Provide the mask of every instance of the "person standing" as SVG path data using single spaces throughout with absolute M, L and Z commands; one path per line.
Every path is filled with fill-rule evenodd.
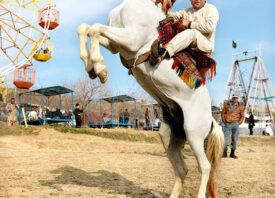
M 238 99 L 238 95 L 234 94 L 233 93 L 232 101 L 228 101 L 230 102 L 224 104 L 224 107 L 222 111 L 222 120 L 224 124 L 224 128 L 225 144 L 223 155 L 224 158 L 228 157 L 227 156 L 227 148 L 229 144 L 230 137 L 231 135 L 231 150 L 230 157 L 235 159 L 239 158 L 235 155 L 236 146 L 239 133 L 239 125 L 243 122 L 244 118 L 244 106 L 239 103 Z
M 250 115 L 249 118 L 249 126 L 248 126 L 250 131 L 250 135 L 253 135 L 253 128 L 255 125 L 254 121 L 254 117 L 251 111 L 249 114 Z
M 0 117 L 3 113 L 4 115 L 4 108 L 2 107 L 0 107 Z
M 128 109 L 125 109 L 124 116 L 124 120 L 125 124 L 128 124 L 129 118 L 129 114 Z
M 75 108 L 76 107 L 73 113 L 74 113 L 76 122 L 76 128 L 81 128 L 81 124 L 82 120 L 81 119 L 81 115 L 79 114 L 83 113 L 83 110 L 80 109 L 80 105 L 79 104 L 76 104 Z
M 124 114 L 122 110 L 122 108 L 119 113 L 119 124 L 123 124 L 123 114 Z
M 147 107 L 146 109 L 145 114 L 145 119 L 146 127 L 149 127 L 150 123 L 149 111 Z
M 8 116 L 7 123 L 9 127 L 12 126 L 16 125 L 17 119 L 17 111 L 19 108 L 19 107 L 15 102 L 15 98 L 11 98 L 10 103 L 8 103 L 6 107 L 6 112 L 7 110 Z

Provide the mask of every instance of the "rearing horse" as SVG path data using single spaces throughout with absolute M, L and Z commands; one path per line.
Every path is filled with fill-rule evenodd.
M 216 189 L 214 185 L 214 177 L 216 169 L 220 161 L 223 150 L 224 138 L 220 128 L 212 117 L 211 112 L 211 103 L 208 91 L 205 85 L 196 89 L 192 89 L 184 83 L 171 68 L 174 59 L 164 60 L 153 67 L 148 62 L 144 62 L 136 64 L 138 58 L 149 50 L 152 43 L 158 36 L 158 29 L 159 21 L 165 18 L 169 8 L 171 7 L 171 0 L 124 0 L 120 5 L 111 11 L 108 21 L 109 26 L 98 24 L 91 26 L 84 24 L 80 25 L 78 29 L 78 34 L 80 42 L 80 56 L 91 79 L 99 77 L 103 84 L 108 78 L 108 72 L 107 68 L 103 63 L 104 59 L 101 54 L 99 45 L 101 45 L 115 54 L 120 53 L 124 60 L 134 60 L 131 66 L 131 71 L 139 84 L 158 102 L 162 109 L 161 118 L 162 121 L 159 133 L 168 157 L 173 167 L 176 179 L 170 198 L 177 198 L 180 194 L 182 190 L 184 180 L 188 170 L 184 161 L 181 151 L 186 141 L 188 141 L 197 160 L 201 174 L 201 182 L 198 194 L 198 198 L 206 198 L 206 189 L 212 197 L 216 197 Z M 87 43 L 87 37 L 90 37 L 90 54 Z M 194 31 L 190 29 L 188 31 Z

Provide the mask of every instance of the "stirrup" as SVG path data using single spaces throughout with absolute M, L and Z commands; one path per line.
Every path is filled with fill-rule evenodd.
M 151 66 L 155 66 L 158 62 L 158 58 L 156 59 L 151 53 L 149 59 L 149 63 Z
M 163 56 L 158 57 L 158 62 L 161 62 L 166 56 L 168 52 L 167 48 L 165 46 L 164 48 L 165 50 L 163 54 L 161 55 Z

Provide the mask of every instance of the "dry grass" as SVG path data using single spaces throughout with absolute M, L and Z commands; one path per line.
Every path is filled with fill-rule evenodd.
M 96 136 L 106 138 L 118 140 L 130 141 L 137 142 L 135 141 L 143 142 L 156 143 L 160 142 L 160 140 L 157 132 L 150 132 L 151 134 L 141 131 L 136 131 L 132 129 L 123 128 L 109 129 L 101 129 L 81 128 L 80 129 L 54 125 L 56 126 L 50 126 L 52 127 L 56 130 L 63 133 L 83 134 Z
M 0 136 L 15 135 L 38 135 L 39 133 L 39 129 L 38 127 L 28 126 L 28 128 L 26 128 L 23 126 L 15 125 L 17 126 L 9 127 L 8 128 L 7 123 L 4 122 L 0 122 Z
M 238 144 L 240 144 L 240 146 L 250 144 L 248 145 L 261 146 L 275 146 L 275 136 L 269 137 L 271 136 L 247 136 L 244 135 L 240 136 L 238 140 Z

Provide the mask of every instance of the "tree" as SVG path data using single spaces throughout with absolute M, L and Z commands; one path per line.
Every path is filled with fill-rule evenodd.
M 90 80 L 85 74 L 85 76 L 79 77 L 76 81 L 72 81 L 68 83 L 63 83 L 64 86 L 74 91 L 74 104 L 79 103 L 81 108 L 85 111 L 87 110 L 88 102 L 89 100 L 98 98 L 111 96 L 113 93 L 108 83 L 102 85 L 98 79 L 94 80 Z M 64 107 L 65 105 L 68 110 L 71 106 L 71 100 L 70 96 L 62 97 L 62 101 L 64 102 Z

